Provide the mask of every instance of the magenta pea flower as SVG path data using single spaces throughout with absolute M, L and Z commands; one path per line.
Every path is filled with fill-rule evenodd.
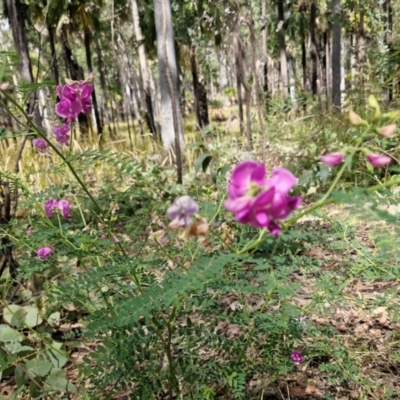
M 44 205 L 45 212 L 47 217 L 50 218 L 52 217 L 54 208 L 56 208 L 58 204 L 57 200 L 51 198 L 45 202 Z
M 38 250 L 37 255 L 39 258 L 44 259 L 48 258 L 52 253 L 52 249 L 48 247 L 43 247 Z
M 177 225 L 184 227 L 188 226 L 192 221 L 191 217 L 199 211 L 199 207 L 195 200 L 187 195 L 179 197 L 171 204 L 167 210 L 167 215 L 170 220 L 177 223 Z
M 298 365 L 304 362 L 304 358 L 301 352 L 296 350 L 294 351 L 292 351 L 291 356 L 290 356 L 293 362 Z
M 70 205 L 68 201 L 63 199 L 63 200 L 58 201 L 57 206 L 57 207 L 61 212 L 62 216 L 65 218 L 70 218 L 73 216 L 69 213 L 70 207 Z
M 70 209 L 70 205 L 68 201 L 66 200 L 62 200 L 58 201 L 52 198 L 51 198 L 45 202 L 44 207 L 46 215 L 48 218 L 52 218 L 53 213 L 54 209 L 58 209 L 62 212 L 61 213 L 64 218 L 71 218 L 72 216 L 69 211 Z
M 280 235 L 281 229 L 276 221 L 286 219 L 292 211 L 298 208 L 301 202 L 301 197 L 288 197 L 290 191 L 297 183 L 297 178 L 289 171 L 283 168 L 278 168 L 273 171 L 271 178 L 266 179 L 266 172 L 264 164 L 249 160 L 241 163 L 233 171 L 231 177 L 231 182 L 228 188 L 228 200 L 225 201 L 224 205 L 227 210 L 235 215 L 236 220 L 240 222 L 256 228 L 267 228 L 273 236 Z
M 323 155 L 320 159 L 323 163 L 330 167 L 333 167 L 341 163 L 343 160 L 345 156 L 345 154 L 341 152 L 334 152 L 336 153 L 331 153 Z
M 372 154 L 368 154 L 367 157 L 367 161 L 374 167 L 381 168 L 379 167 L 384 167 L 390 163 L 391 162 L 391 158 L 388 156 L 384 155 Z
M 44 139 L 40 138 L 36 138 L 32 140 L 32 144 L 41 152 L 43 152 L 48 146 L 48 144 Z

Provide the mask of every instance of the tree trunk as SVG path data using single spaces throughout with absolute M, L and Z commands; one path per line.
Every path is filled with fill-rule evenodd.
M 239 35 L 239 30 L 238 23 L 235 23 L 235 26 L 233 34 L 233 43 L 235 59 L 236 84 L 238 101 L 239 115 L 240 129 L 240 133 L 242 137 L 243 134 L 244 119 L 243 108 L 242 84 L 243 80 L 242 75 L 243 72 L 241 63 L 242 59 L 242 54 Z
M 288 95 L 288 77 L 287 60 L 286 45 L 285 41 L 284 20 L 284 0 L 277 0 L 278 12 L 278 19 L 280 28 L 279 29 L 279 37 L 280 59 L 280 67 L 282 87 L 282 94 L 284 99 L 286 99 Z
M 190 59 L 191 65 L 192 81 L 194 93 L 194 106 L 196 118 L 197 125 L 200 131 L 206 126 L 209 125 L 208 105 L 207 98 L 207 94 L 206 89 L 204 84 L 199 81 L 197 66 L 196 53 L 196 49 L 193 45 L 190 50 Z
M 318 92 L 318 86 L 317 79 L 318 81 L 317 64 L 317 53 L 316 28 L 316 14 L 317 10 L 315 0 L 313 0 L 311 4 L 310 17 L 310 28 L 311 50 L 311 87 L 313 96 L 316 96 Z
M 333 4 L 334 20 L 332 34 L 332 95 L 333 107 L 339 112 L 341 108 L 341 32 L 340 13 L 341 9 L 340 0 L 333 0 Z
M 269 102 L 270 98 L 268 82 L 268 60 L 267 45 L 268 41 L 267 32 L 267 23 L 266 0 L 262 0 L 262 23 L 264 26 L 262 32 L 262 55 L 264 64 L 263 67 L 263 88 L 265 107 L 268 112 L 269 106 Z
M 53 75 L 53 79 L 55 84 L 58 85 L 60 84 L 59 72 L 58 67 L 58 63 L 55 45 L 54 32 L 54 27 L 49 24 L 48 23 L 47 28 L 49 36 L 49 41 L 52 60 L 51 67 Z
M 86 56 L 87 65 L 89 73 L 93 73 L 93 69 L 91 53 L 90 45 L 91 39 L 91 32 L 87 29 L 85 29 L 84 34 L 84 40 Z M 92 96 L 93 106 L 95 117 L 97 128 L 97 132 L 100 136 L 101 135 L 103 131 L 103 126 L 100 117 L 99 109 L 97 101 L 95 86 L 93 83 L 93 89 Z
M 161 115 L 162 121 L 161 134 L 164 150 L 169 151 L 174 143 L 175 143 L 177 174 L 178 183 L 182 183 L 182 172 L 181 145 L 183 142 L 183 132 L 179 94 L 178 75 L 177 65 L 174 42 L 174 35 L 172 23 L 170 0 L 154 0 L 154 7 L 157 42 L 157 52 L 160 82 L 161 102 Z
M 154 139 L 158 138 L 157 137 L 157 127 L 155 122 L 151 92 L 149 76 L 147 62 L 143 40 L 142 32 L 140 27 L 139 18 L 139 14 L 136 0 L 131 0 L 131 5 L 133 25 L 138 46 L 138 51 L 141 74 L 143 84 L 143 88 L 147 113 L 147 117 L 146 120 L 150 131 Z
M 20 0 L 6 0 L 5 3 L 8 13 L 8 18 L 12 31 L 15 49 L 16 52 L 19 57 L 18 70 L 21 78 L 27 83 L 33 83 L 34 81 L 30 57 L 24 22 L 25 18 L 23 10 L 23 6 Z M 42 127 L 42 120 L 40 115 L 39 108 L 35 105 L 36 101 L 36 93 L 30 96 L 27 102 L 27 110 L 28 114 L 34 113 L 34 119 L 37 126 Z

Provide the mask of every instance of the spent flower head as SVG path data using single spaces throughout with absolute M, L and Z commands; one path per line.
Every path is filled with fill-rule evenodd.
M 289 171 L 284 168 L 278 168 L 273 170 L 271 178 L 267 179 L 264 164 L 250 160 L 241 163 L 234 168 L 231 177 L 231 182 L 228 188 L 228 199 L 224 204 L 226 209 L 234 214 L 237 221 L 258 228 L 267 228 L 273 236 L 277 236 L 282 231 L 276 221 L 286 219 L 292 211 L 298 208 L 301 203 L 301 197 L 289 197 L 288 195 L 291 190 L 297 183 L 297 178 Z

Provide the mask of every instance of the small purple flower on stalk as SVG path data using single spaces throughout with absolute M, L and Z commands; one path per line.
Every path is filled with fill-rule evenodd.
M 43 247 L 38 250 L 37 255 L 39 258 L 44 259 L 48 258 L 52 253 L 52 249 L 48 247 Z
M 345 156 L 345 154 L 341 152 L 334 152 L 336 153 L 331 153 L 323 155 L 320 160 L 325 164 L 330 167 L 333 167 L 341 163 L 343 160 Z
M 43 139 L 41 138 L 37 138 L 32 140 L 32 144 L 41 152 L 42 152 L 48 147 L 48 143 Z
M 44 207 L 46 215 L 48 218 L 52 218 L 54 208 L 56 208 L 58 204 L 57 200 L 51 198 L 44 203 Z
M 290 356 L 293 362 L 298 365 L 302 363 L 304 360 L 304 358 L 301 352 L 296 350 L 291 353 L 291 356 Z
M 282 220 L 288 217 L 293 210 L 297 209 L 301 202 L 301 197 L 289 197 L 288 194 L 292 188 L 296 185 L 297 179 L 291 172 L 283 168 L 278 168 L 273 171 L 270 179 L 266 179 L 265 165 L 251 160 L 242 163 L 235 167 L 232 173 L 231 180 L 228 190 L 228 194 L 229 198 L 224 203 L 226 209 L 235 214 L 236 220 L 242 223 L 251 225 L 256 228 L 267 228 L 273 236 L 280 235 L 281 229 L 275 220 Z
M 391 158 L 389 156 L 383 155 L 372 154 L 368 154 L 367 157 L 368 162 L 374 167 L 375 167 L 379 168 L 384 167 L 390 163 L 391 162 Z
M 53 133 L 55 137 L 57 142 L 60 143 L 64 144 L 68 144 L 68 143 L 70 139 L 70 135 L 67 134 L 70 132 L 70 127 L 68 124 L 64 123 L 64 124 L 60 126 L 56 126 L 53 130 Z
M 30 236 L 32 235 L 33 231 L 33 227 L 31 226 L 29 226 L 26 231 L 27 235 Z
M 44 207 L 46 215 L 48 218 L 52 218 L 54 208 L 55 209 L 56 208 L 60 210 L 63 217 L 66 218 L 70 218 L 73 216 L 69 213 L 70 207 L 70 203 L 66 200 L 62 200 L 58 201 L 52 198 L 51 198 L 45 202 Z
M 189 225 L 192 221 L 191 217 L 199 211 L 199 207 L 195 200 L 187 195 L 176 198 L 173 203 L 169 207 L 167 210 L 167 215 L 170 220 L 172 220 L 171 224 L 180 226 L 185 227 Z
M 61 200 L 57 203 L 57 207 L 61 212 L 62 216 L 65 218 L 70 218 L 73 216 L 69 213 L 70 207 L 70 205 L 68 201 L 66 200 Z

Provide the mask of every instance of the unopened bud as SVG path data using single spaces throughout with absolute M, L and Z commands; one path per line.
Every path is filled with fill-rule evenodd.
M 372 107 L 375 111 L 373 115 L 372 120 L 373 123 L 378 122 L 381 117 L 381 112 L 379 104 L 375 96 L 374 95 L 370 95 L 368 99 L 368 104 L 369 102 L 370 107 Z
M 388 113 L 383 114 L 382 117 L 383 118 L 389 121 L 389 122 L 393 122 L 398 118 L 400 114 L 400 110 L 396 110 Z
M 379 129 L 379 134 L 384 137 L 389 138 L 393 137 L 395 134 L 397 128 L 396 124 L 392 124 L 388 125 Z
M 371 107 L 375 109 L 380 109 L 379 103 L 378 102 L 375 96 L 374 95 L 370 95 L 368 99 L 368 103 L 370 106 Z
M 85 79 L 84 83 L 92 83 L 94 80 L 94 76 L 92 72 L 88 75 L 88 76 L 86 80 Z
M 75 82 L 77 81 L 72 80 L 68 78 L 65 78 L 65 81 L 66 85 L 71 86 L 77 83 Z
M 356 126 L 363 125 L 367 125 L 367 122 L 364 120 L 356 113 L 352 110 L 350 110 L 349 115 L 349 119 L 351 123 L 352 124 Z
M 5 83 L 0 84 L 0 89 L 3 91 L 9 90 L 8 89 L 10 85 L 9 82 L 5 82 Z

